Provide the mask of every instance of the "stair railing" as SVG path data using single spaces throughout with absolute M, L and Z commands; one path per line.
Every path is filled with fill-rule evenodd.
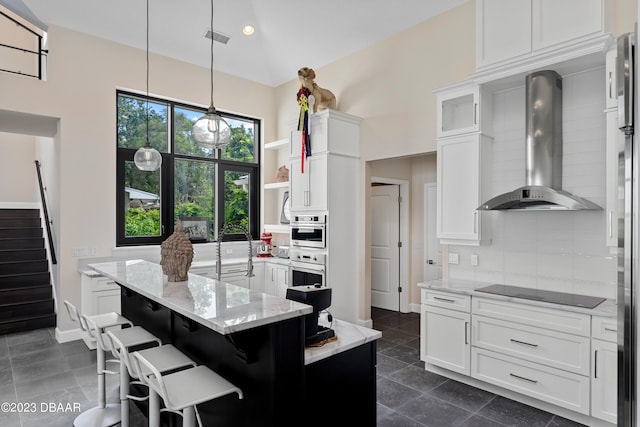
M 41 173 L 40 169 L 41 165 L 39 161 L 35 159 L 35 162 L 38 180 L 41 199 L 42 203 L 44 219 L 45 221 L 50 254 L 51 254 L 51 263 L 55 265 L 57 262 L 54 246 L 52 232 L 52 224 L 49 218 L 46 200 L 45 197 L 45 192 L 46 188 L 44 187 Z

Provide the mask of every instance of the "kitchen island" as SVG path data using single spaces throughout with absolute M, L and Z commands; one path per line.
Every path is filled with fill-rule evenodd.
M 271 426 L 323 425 L 327 418 L 317 416 L 327 412 L 357 414 L 358 425 L 376 425 L 376 340 L 381 336 L 380 332 L 336 320 L 333 326 L 339 339 L 320 348 L 304 349 L 304 316 L 313 310 L 309 306 L 190 273 L 186 282 L 167 282 L 160 265 L 142 260 L 95 263 L 88 266 L 121 285 L 122 314 L 134 323 L 147 329 L 165 343 L 172 343 L 195 361 L 211 368 L 243 390 L 244 399 L 240 400 L 232 395 L 198 406 L 204 425 Z M 329 407 L 318 408 L 320 398 L 325 398 Z

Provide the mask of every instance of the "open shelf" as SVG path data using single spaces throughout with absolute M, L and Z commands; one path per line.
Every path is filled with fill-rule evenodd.
M 289 186 L 289 182 L 287 181 L 283 182 L 279 182 L 269 183 L 264 184 L 264 190 L 273 189 L 288 188 Z
M 274 233 L 289 234 L 290 230 L 290 226 L 287 224 L 264 224 L 264 231 Z
M 265 144 L 264 147 L 265 150 L 273 150 L 282 148 L 288 145 L 289 144 L 289 140 L 290 139 L 286 138 L 284 139 L 278 140 L 271 142 Z

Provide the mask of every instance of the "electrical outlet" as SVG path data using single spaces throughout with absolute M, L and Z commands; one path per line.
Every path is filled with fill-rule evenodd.
M 91 256 L 97 256 L 98 254 L 98 248 L 94 246 L 92 247 L 91 248 Z
M 449 253 L 448 258 L 449 264 L 459 264 L 459 254 L 457 253 Z
M 479 264 L 479 258 L 477 254 L 472 254 L 471 257 L 471 265 L 474 266 L 478 266 Z
M 225 254 L 228 255 L 232 254 L 233 252 L 233 250 L 228 248 L 229 249 L 225 249 Z

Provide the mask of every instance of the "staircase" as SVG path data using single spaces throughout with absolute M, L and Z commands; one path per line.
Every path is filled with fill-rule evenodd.
M 57 324 L 49 270 L 40 218 L 38 209 L 0 209 L 0 335 L 43 328 L 53 327 Z

